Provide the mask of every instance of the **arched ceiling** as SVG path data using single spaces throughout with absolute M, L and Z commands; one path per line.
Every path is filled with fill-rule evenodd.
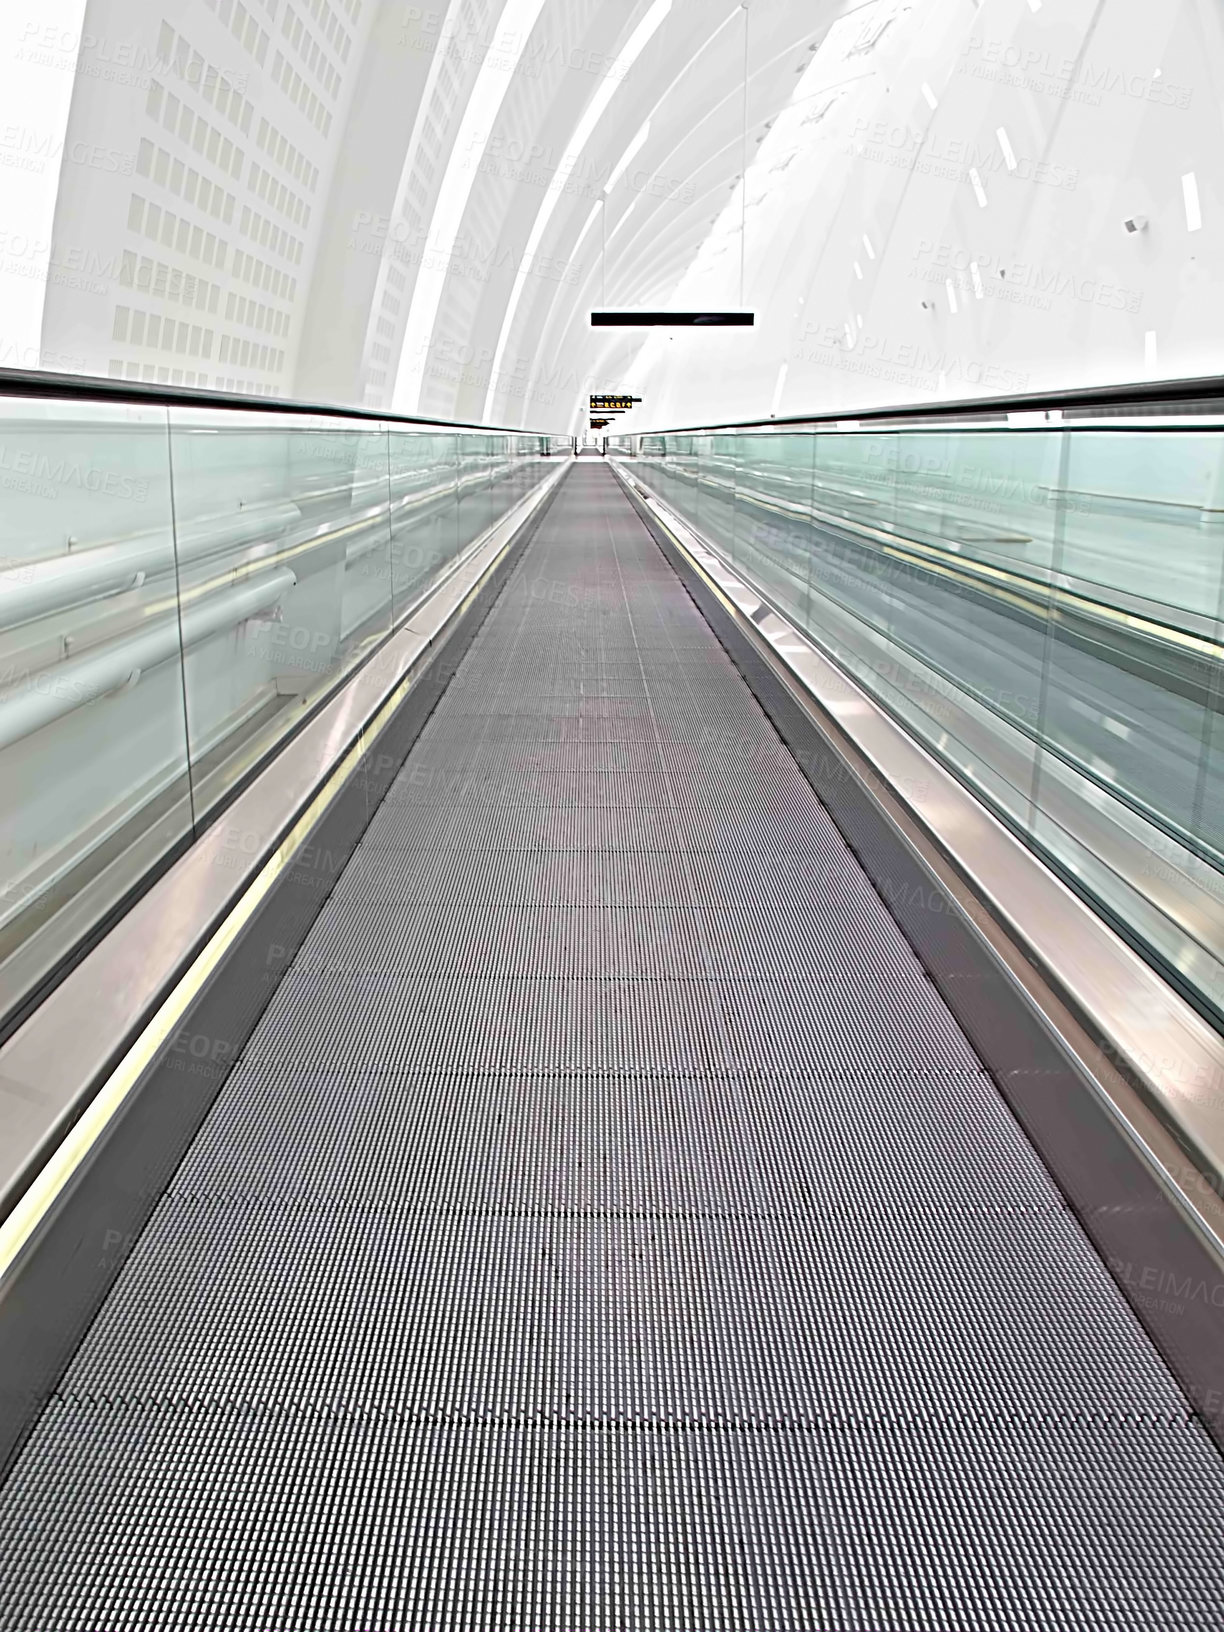
M 578 431 L 590 390 L 627 391 L 644 399 L 625 429 L 1211 371 L 1224 345 L 1213 272 L 1224 257 L 1224 12 L 1210 0 L 684 0 L 158 0 L 11 0 L 2 22 L 9 103 L 25 122 L 8 126 L 0 176 L 0 298 L 7 314 L 6 354 L 30 365 L 383 408 L 444 419 Z M 756 311 L 754 330 L 594 330 L 594 307 L 739 307 Z
M 643 337 L 604 341 L 590 331 L 589 311 L 598 304 L 664 307 L 739 184 L 745 160 L 788 98 L 841 0 L 629 0 L 452 0 L 431 24 L 432 67 L 411 121 L 399 124 L 404 152 L 392 197 L 375 214 L 386 240 L 383 266 L 372 291 L 362 357 L 347 359 L 348 394 L 404 412 L 512 423 L 541 422 L 576 429 L 583 393 L 631 356 Z M 388 95 L 385 59 L 372 49 L 359 108 Z M 419 184 L 424 131 L 442 135 L 425 198 Z M 380 366 L 372 352 L 390 345 L 395 369 Z M 741 299 L 737 273 L 726 289 L 731 305 Z M 345 395 L 339 376 L 325 394 Z M 365 142 L 381 139 L 372 119 Z M 388 284 L 388 267 L 408 278 Z

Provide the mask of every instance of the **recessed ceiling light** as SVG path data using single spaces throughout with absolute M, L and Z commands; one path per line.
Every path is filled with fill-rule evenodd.
M 1185 212 L 1188 232 L 1200 231 L 1202 224 L 1201 208 L 1195 172 L 1188 172 L 1181 177 Z

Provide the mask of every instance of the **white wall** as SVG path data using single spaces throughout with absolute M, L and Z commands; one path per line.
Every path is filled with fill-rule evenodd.
M 55 343 L 44 351 L 42 333 L 47 282 L 70 275 L 68 268 L 52 263 L 53 220 L 62 168 L 73 160 L 67 146 L 68 122 L 82 46 L 86 0 L 9 0 L 0 12 L 0 217 L 0 367 L 78 372 L 86 368 L 86 358 Z

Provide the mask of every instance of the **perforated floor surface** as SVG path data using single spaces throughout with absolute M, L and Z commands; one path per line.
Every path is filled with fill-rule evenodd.
M 0 1624 L 7 1628 L 518 1629 L 522 1632 L 1219 1628 L 1224 1614 L 1224 1466 L 807 782 L 604 467 L 574 468 L 306 943 L 0 1495 Z

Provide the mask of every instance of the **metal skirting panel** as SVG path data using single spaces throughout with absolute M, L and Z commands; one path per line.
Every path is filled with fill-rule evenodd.
M 604 465 L 576 467 L 419 737 L 150 1220 L 0 1494 L 0 1626 L 23 1629 L 209 1625 L 336 1629 L 515 1627 L 532 1632 L 974 1628 L 1212 1628 L 1224 1597 L 1224 1463 L 846 842 Z
M 408 692 L 381 729 L 366 733 L 366 745 L 303 843 L 249 919 L 228 955 L 187 1001 L 170 1044 L 159 1048 L 75 1169 L 60 1173 L 45 1214 L 0 1280 L 0 1479 L 45 1404 L 242 1051 L 256 1024 L 480 626 L 552 496 L 529 515 L 508 521 L 506 538 L 491 538 L 491 558 L 469 562 L 464 581 L 445 584 L 426 612 L 431 637 L 418 655 Z M 36 1110 L 52 1089 L 88 1088 L 107 1058 L 98 1040 L 109 1034 L 128 1044 L 155 1011 L 158 980 L 172 989 L 186 961 L 190 989 L 193 952 L 217 908 L 216 869 L 223 869 L 227 906 L 243 882 L 243 869 L 264 866 L 265 851 L 224 845 L 225 834 L 270 843 L 316 791 L 321 768 L 330 769 L 350 733 L 325 713 L 318 722 L 324 743 L 297 742 L 309 751 L 291 765 L 283 756 L 182 863 L 187 877 L 162 880 L 115 932 L 122 946 L 101 945 L 0 1054 L 0 1087 Z M 349 726 L 369 718 L 388 679 L 369 666 L 356 679 L 368 694 L 338 699 Z
M 741 671 L 920 957 L 1145 1326 L 1224 1451 L 1224 1288 L 1218 1252 L 1218 1197 L 1185 1149 L 1167 1134 L 1126 1081 L 1109 1080 L 1141 1040 L 1163 1095 L 1192 1111 L 1209 1102 L 1215 1049 L 1172 994 L 1151 989 L 1149 971 L 1111 953 L 1109 931 L 1085 923 L 1078 903 L 1061 917 L 1038 862 L 1010 840 L 982 862 L 992 820 L 967 796 L 934 792 L 940 776 L 898 730 L 888 742 L 871 738 L 872 705 L 839 685 L 836 669 L 814 677 L 799 638 L 749 590 L 733 600 L 722 593 L 729 576 L 708 556 L 713 575 L 673 536 L 630 481 L 631 502 Z M 1106 1029 L 1078 1030 L 1072 985 L 1090 974 L 1106 1003 Z M 1000 947 L 988 902 L 1010 901 L 1001 923 L 1020 930 L 1019 944 Z M 1052 989 L 1027 990 L 1031 959 L 1040 967 L 1062 966 Z M 816 682 L 820 700 L 789 665 L 794 658 Z M 1072 997 L 1072 1011 L 1059 1007 L 1059 990 Z M 966 898 L 957 869 L 973 882 Z M 1130 1042 L 1120 1048 L 1108 1022 Z

